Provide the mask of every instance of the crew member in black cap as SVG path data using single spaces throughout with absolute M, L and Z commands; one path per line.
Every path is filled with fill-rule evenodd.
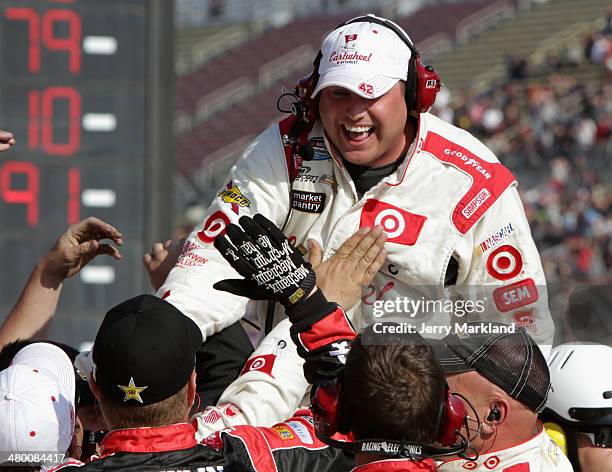
M 468 461 L 459 458 L 439 465 L 440 471 L 491 470 L 510 470 L 518 472 L 541 471 L 573 471 L 569 461 L 546 433 L 537 416 L 544 406 L 550 386 L 550 375 L 546 361 L 538 346 L 522 327 L 491 322 L 473 322 L 465 324 L 462 332 L 451 333 L 441 340 L 428 340 L 444 370 L 451 390 L 465 396 L 476 410 L 481 420 L 479 435 L 469 444 L 481 454 L 476 460 Z
M 92 350 L 93 370 L 89 380 L 92 391 L 99 401 L 102 413 L 111 431 L 100 443 L 101 455 L 85 466 L 71 465 L 60 466 L 57 470 L 128 470 L 235 471 L 294 470 L 298 462 L 301 470 L 349 470 L 350 462 L 338 450 L 328 447 L 316 438 L 311 420 L 304 415 L 299 415 L 271 428 L 240 426 L 207 439 L 201 445 L 196 442 L 194 423 L 189 423 L 189 414 L 196 395 L 195 355 L 202 342 L 200 330 L 195 323 L 166 301 L 151 295 L 142 295 L 123 302 L 109 311 L 100 327 Z

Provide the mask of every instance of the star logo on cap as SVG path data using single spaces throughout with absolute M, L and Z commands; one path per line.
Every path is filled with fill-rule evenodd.
M 125 402 L 131 399 L 134 399 L 141 403 L 143 403 L 140 393 L 145 390 L 148 386 L 141 387 L 137 387 L 134 382 L 133 377 L 131 377 L 128 386 L 117 385 L 119 389 L 120 389 L 125 393 L 124 402 Z

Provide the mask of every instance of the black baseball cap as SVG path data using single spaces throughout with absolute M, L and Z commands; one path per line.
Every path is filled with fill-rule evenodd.
M 92 352 L 95 382 L 105 396 L 116 401 L 131 406 L 150 405 L 166 399 L 180 391 L 187 383 L 194 369 L 197 351 L 202 344 L 202 334 L 195 322 L 186 316 L 170 303 L 152 295 L 145 294 L 127 300 L 108 311 L 97 333 Z
M 488 380 L 502 389 L 511 397 L 521 402 L 535 412 L 539 412 L 545 404 L 550 387 L 550 373 L 545 359 L 538 346 L 522 327 L 493 322 L 470 322 L 463 325 L 467 328 L 458 335 L 456 331 L 439 340 L 427 339 L 446 374 L 476 371 Z

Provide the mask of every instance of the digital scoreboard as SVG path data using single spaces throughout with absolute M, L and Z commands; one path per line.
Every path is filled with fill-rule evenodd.
M 172 142 L 173 86 L 173 1 L 137 0 L 0 0 L 0 128 L 14 133 L 18 143 L 0 157 L 0 321 L 16 300 L 33 266 L 67 227 L 88 216 L 97 216 L 118 228 L 124 234 L 123 260 L 118 262 L 104 256 L 97 258 L 79 275 L 65 284 L 52 332 L 55 339 L 75 343 L 92 338 L 104 312 L 118 302 L 147 290 L 146 277 L 140 261 L 143 253 L 155 241 L 168 238 L 171 233 L 173 151 Z

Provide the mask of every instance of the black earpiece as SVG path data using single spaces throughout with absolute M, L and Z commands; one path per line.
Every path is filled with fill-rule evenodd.
M 499 421 L 501 417 L 501 413 L 497 405 L 495 405 L 490 411 L 489 415 L 486 417 L 487 421 Z

